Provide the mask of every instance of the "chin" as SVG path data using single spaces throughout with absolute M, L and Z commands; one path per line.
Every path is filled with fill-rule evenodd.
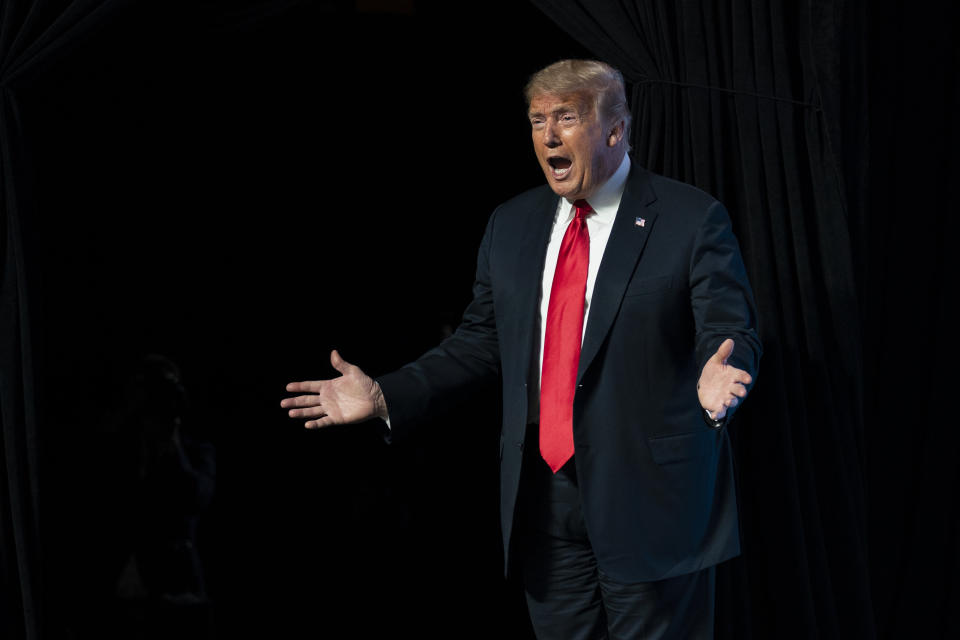
M 574 199 L 571 186 L 562 182 L 555 182 L 549 176 L 547 179 L 547 184 L 556 195 L 570 199 Z

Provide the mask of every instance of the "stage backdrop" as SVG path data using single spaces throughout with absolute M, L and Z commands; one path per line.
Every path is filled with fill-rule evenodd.
M 956 275 L 950 242 L 958 235 L 958 23 L 950 2 L 917 7 L 898 0 L 787 2 L 535 2 L 496 7 L 416 0 L 146 3 L 117 0 L 7 0 L 0 11 L 0 474 L 0 633 L 5 637 L 126 637 L 145 622 L 137 601 L 117 597 L 125 561 L 135 546 L 130 489 L 138 478 L 113 431 L 127 381 L 145 353 L 161 353 L 179 365 L 190 401 L 183 428 L 216 455 L 216 493 L 200 519 L 198 543 L 210 605 L 192 635 L 253 633 L 314 636 L 346 622 L 372 634 L 407 629 L 426 637 L 447 637 L 466 620 L 480 635 L 530 637 L 516 584 L 501 582 L 497 525 L 497 395 L 479 390 L 477 403 L 427 429 L 407 448 L 385 446 L 377 424 L 307 434 L 277 408 L 286 380 L 328 376 L 330 347 L 377 375 L 418 356 L 453 327 L 469 295 L 475 252 L 488 215 L 498 203 L 543 180 L 530 149 L 521 90 L 528 74 L 558 58 L 593 56 L 617 65 L 627 77 L 634 114 L 633 149 L 639 163 L 715 193 L 730 209 L 758 300 L 765 352 L 756 389 L 733 423 L 745 553 L 719 572 L 719 638 L 956 637 L 960 594 L 954 575 L 960 554 L 960 437 L 952 425 L 954 343 L 947 313 Z

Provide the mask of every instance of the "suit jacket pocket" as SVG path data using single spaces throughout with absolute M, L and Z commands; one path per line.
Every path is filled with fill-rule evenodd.
M 662 465 L 686 460 L 703 456 L 710 452 L 720 432 L 704 427 L 703 431 L 656 437 L 649 437 L 648 441 L 653 459 L 658 465 Z
M 628 285 L 624 295 L 628 297 L 648 294 L 663 290 L 668 289 L 672 286 L 672 277 L 669 275 L 646 277 L 632 280 Z

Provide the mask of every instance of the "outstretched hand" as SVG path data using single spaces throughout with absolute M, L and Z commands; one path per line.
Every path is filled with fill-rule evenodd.
M 711 412 L 713 419 L 719 420 L 725 417 L 728 409 L 735 407 L 747 394 L 746 385 L 751 384 L 752 378 L 747 372 L 727 364 L 727 360 L 734 350 L 734 340 L 729 338 L 722 343 L 717 351 L 707 362 L 704 366 L 697 387 L 698 395 L 701 406 Z
M 289 410 L 288 415 L 292 418 L 309 418 L 304 427 L 309 428 L 317 428 L 326 426 L 361 422 L 376 417 L 387 418 L 386 404 L 378 384 L 358 367 L 349 363 L 342 358 L 337 351 L 333 350 L 330 357 L 331 365 L 343 375 L 329 380 L 291 382 L 285 387 L 288 392 L 310 394 L 283 399 L 280 406 Z

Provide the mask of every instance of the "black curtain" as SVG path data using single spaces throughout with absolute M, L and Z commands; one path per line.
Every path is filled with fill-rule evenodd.
M 476 241 L 493 206 L 543 178 L 523 147 L 527 132 L 520 89 L 527 74 L 560 57 L 600 56 L 625 71 L 634 104 L 633 150 L 641 164 L 712 191 L 731 209 L 760 306 L 765 352 L 756 391 L 734 423 L 745 554 L 720 570 L 718 624 L 720 638 L 955 637 L 960 594 L 954 574 L 960 555 L 960 438 L 952 427 L 951 240 L 957 236 L 957 17 L 944 6 L 921 9 L 898 0 L 871 3 L 817 0 L 811 3 L 533 2 L 499 14 L 431 2 L 203 2 L 184 6 L 116 0 L 5 1 L 0 4 L 0 284 L 0 635 L 33 638 L 102 628 L 106 567 L 116 553 L 111 496 L 120 483 L 91 436 L 111 399 L 112 367 L 147 346 L 177 357 L 215 433 L 222 469 L 207 537 L 210 588 L 219 598 L 219 631 L 316 629 L 317 620 L 443 634 L 464 618 L 483 631 L 525 628 L 523 604 L 500 583 L 496 528 L 495 407 L 443 426 L 408 451 L 387 449 L 373 428 L 305 435 L 275 408 L 287 379 L 316 375 L 332 346 L 375 374 L 402 364 L 432 345 L 467 301 Z M 501 160 L 501 172 L 462 209 L 398 207 L 398 196 L 429 174 L 442 199 L 463 194 L 462 164 L 447 158 L 481 138 L 488 148 L 516 149 Z M 359 256 L 387 283 L 376 300 L 349 278 L 313 277 Z M 479 85 L 494 120 L 454 132 L 447 105 L 473 104 Z M 339 176 L 372 160 L 381 170 L 361 188 L 369 206 L 357 210 Z M 354 593 L 393 594 L 374 617 Z M 326 302 L 301 293 L 314 286 L 353 312 L 330 315 Z M 439 245 L 426 239 L 438 225 L 458 238 Z M 536 4 L 577 40 L 539 20 Z M 490 47 L 490 32 L 523 46 Z M 317 250 L 320 236 L 337 239 L 335 249 Z M 420 586 L 427 573 L 447 589 Z M 437 81 L 467 75 L 473 84 Z
M 654 171 L 697 185 L 725 202 L 731 213 L 757 299 L 765 351 L 755 391 L 730 428 L 735 444 L 743 535 L 743 556 L 721 568 L 718 581 L 718 634 L 726 638 L 869 637 L 875 636 L 867 561 L 860 316 L 850 232 L 850 203 L 862 203 L 863 173 L 844 174 L 845 166 L 861 167 L 866 158 L 866 130 L 852 114 L 864 108 L 863 82 L 846 71 L 864 60 L 863 7 L 854 2 L 732 2 L 722 7 L 710 2 L 561 2 L 534 0 L 536 5 L 598 56 L 622 70 L 632 88 L 633 152 L 639 162 Z
M 195 88 L 209 85 L 209 72 L 199 81 L 192 75 L 198 59 L 215 66 L 198 45 L 197 33 L 212 34 L 240 31 L 268 19 L 298 2 L 243 3 L 221 8 L 210 2 L 189 7 L 135 3 L 124 0 L 5 0 L 0 5 L 0 326 L 0 637 L 9 638 L 62 637 L 66 607 L 75 617 L 100 591 L 99 579 L 113 538 L 105 537 L 93 479 L 108 474 L 97 465 L 116 463 L 97 447 L 94 427 L 119 389 L 104 388 L 105 372 L 127 346 L 115 330 L 127 320 L 128 332 L 144 329 L 125 317 L 111 324 L 102 293 L 119 300 L 113 310 L 131 306 L 131 291 L 139 286 L 143 297 L 156 297 L 157 289 L 150 286 L 164 280 L 172 288 L 170 268 L 147 284 L 134 256 L 145 253 L 145 244 L 129 237 L 116 244 L 118 220 L 169 219 L 170 204 L 190 189 L 189 179 L 170 189 L 164 175 L 172 157 L 158 151 L 184 121 L 173 109 L 186 93 L 203 102 Z M 108 246 L 125 246 L 129 261 L 111 264 Z M 100 610 L 84 613 L 104 628 L 109 627 Z M 177 235 L 154 222 L 153 236 Z M 109 292 L 126 268 L 129 281 Z M 205 111 L 194 108 L 190 117 L 202 120 Z M 115 477 L 106 480 L 116 486 L 123 482 Z
M 33 188 L 29 146 L 25 143 L 24 118 L 19 97 L 50 65 L 66 57 L 79 40 L 107 21 L 125 3 L 117 1 L 35 2 L 9 0 L 0 4 L 0 193 L 0 217 L 2 221 L 2 288 L 0 292 L 0 444 L 0 488 L 0 568 L 4 578 L 0 595 L 0 628 L 6 638 L 41 638 L 46 614 L 43 579 L 42 508 L 44 451 L 40 445 L 42 417 L 40 413 L 42 391 L 39 387 L 42 337 L 38 334 L 39 320 L 40 282 L 35 231 Z
M 959 275 L 954 245 L 960 231 L 960 61 L 960 15 L 954 2 L 910 3 L 899 0 L 872 2 L 868 23 L 871 47 L 868 73 L 870 103 L 869 206 L 856 229 L 864 282 L 864 371 L 867 462 L 871 574 L 877 625 L 886 638 L 960 638 L 960 464 L 960 432 L 956 427 L 956 366 L 960 356 L 955 337 L 957 316 L 952 307 Z

